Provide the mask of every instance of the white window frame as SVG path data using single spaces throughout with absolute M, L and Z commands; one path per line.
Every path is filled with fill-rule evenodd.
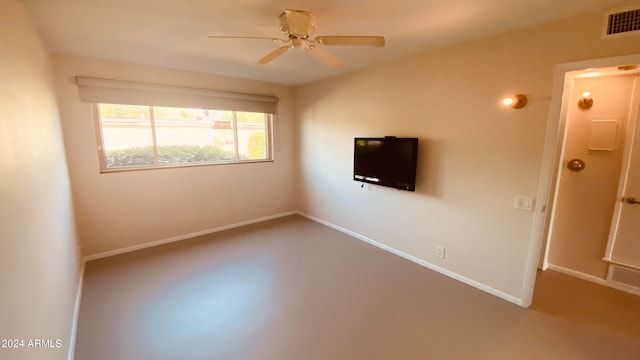
M 96 136 L 101 173 L 111 172 L 181 167 L 204 166 L 247 163 L 274 162 L 274 125 L 276 118 L 278 98 L 274 96 L 238 93 L 207 89 L 203 89 L 117 80 L 82 77 L 76 77 L 81 102 L 91 104 L 96 132 Z M 235 160 L 226 161 L 169 164 L 158 164 L 157 147 L 152 107 L 163 107 L 186 108 L 232 111 L 233 115 L 234 146 Z M 154 151 L 154 165 L 107 168 L 106 162 L 103 133 L 98 106 L 100 103 L 149 106 L 151 113 L 152 143 Z M 265 137 L 266 159 L 251 159 L 241 160 L 238 150 L 238 141 L 237 112 L 257 112 L 265 114 Z
M 263 159 L 240 159 L 238 144 L 238 134 L 237 111 L 232 111 L 232 124 L 234 143 L 234 160 L 219 161 L 166 164 L 159 164 L 154 113 L 153 106 L 149 106 L 152 142 L 154 165 L 133 166 L 107 167 L 102 124 L 98 104 L 92 104 L 92 109 L 96 133 L 97 148 L 99 156 L 100 168 L 100 173 L 140 170 L 146 170 L 166 168 L 219 165 L 250 163 L 273 162 L 273 121 L 274 115 L 264 113 L 265 117 L 265 143 L 266 157 Z

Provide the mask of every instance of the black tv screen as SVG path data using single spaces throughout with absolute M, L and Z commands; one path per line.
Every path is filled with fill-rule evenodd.
M 382 137 L 384 138 L 354 138 L 354 171 L 353 180 L 363 182 L 386 186 L 403 190 L 415 191 L 415 183 L 418 147 L 418 138 L 411 138 Z

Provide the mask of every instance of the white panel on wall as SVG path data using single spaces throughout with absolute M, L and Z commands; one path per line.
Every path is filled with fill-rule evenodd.
M 589 143 L 589 150 L 606 151 L 613 151 L 616 147 L 618 124 L 617 120 L 593 120 L 591 126 L 591 133 Z

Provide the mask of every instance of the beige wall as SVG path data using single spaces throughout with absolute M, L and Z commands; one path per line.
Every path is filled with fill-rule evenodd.
M 624 138 L 625 126 L 628 119 L 634 82 L 633 76 L 614 76 L 601 78 L 576 79 L 573 84 L 573 89 L 568 106 L 564 152 L 561 162 L 557 199 L 554 205 L 553 221 L 550 233 L 550 246 L 548 260 L 550 264 L 606 279 L 608 264 L 601 260 L 604 256 L 615 203 L 624 147 Z M 591 124 L 592 120 L 617 120 L 619 125 L 617 149 L 613 151 L 588 151 L 591 132 Z M 576 104 L 584 91 L 590 91 L 595 104 L 588 110 L 582 110 Z M 580 172 L 569 171 L 566 166 L 567 162 L 575 157 L 586 162 L 586 168 Z
M 66 359 L 68 351 L 80 270 L 80 259 L 75 235 L 71 196 L 58 110 L 51 80 L 50 57 L 42 44 L 29 17 L 17 1 L 0 1 L 0 131 L 0 339 L 23 339 L 25 348 L 18 349 L 0 348 L 0 359 Z M 49 349 L 27 348 L 29 339 L 61 340 L 61 348 Z
M 533 213 L 513 210 L 515 195 L 535 196 L 537 191 L 555 66 L 560 63 L 640 52 L 637 36 L 603 41 L 600 36 L 602 16 L 598 13 L 424 53 L 387 64 L 299 88 L 296 99 L 297 117 L 299 121 L 301 174 L 299 186 L 299 208 L 305 212 L 360 234 L 517 298 L 524 298 L 525 269 L 531 238 Z M 363 189 L 352 180 L 353 137 L 381 135 L 415 136 L 420 138 L 417 190 L 413 193 L 373 186 Z M 529 95 L 529 106 L 517 111 L 500 108 L 498 102 L 501 96 L 520 92 Z M 444 245 L 447 250 L 446 260 L 435 257 L 435 245 Z
M 73 187 L 79 235 L 84 256 L 91 255 L 206 230 L 294 210 L 294 194 L 291 190 L 294 184 L 293 148 L 292 89 L 260 82 L 159 68 L 83 58 L 55 55 L 54 60 L 55 80 L 59 101 L 71 180 Z M 251 93 L 274 95 L 280 98 L 276 128 L 275 162 L 178 168 L 100 174 L 94 125 L 90 105 L 79 103 L 77 87 L 74 82 L 75 76 L 86 76 Z

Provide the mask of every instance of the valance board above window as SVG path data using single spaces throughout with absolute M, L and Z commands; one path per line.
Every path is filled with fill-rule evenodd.
M 278 98 L 273 96 L 250 94 L 166 85 L 117 80 L 86 77 L 77 76 L 76 81 L 79 87 L 80 101 L 86 103 L 101 103 L 174 107 L 257 112 L 272 114 L 276 113 Z

